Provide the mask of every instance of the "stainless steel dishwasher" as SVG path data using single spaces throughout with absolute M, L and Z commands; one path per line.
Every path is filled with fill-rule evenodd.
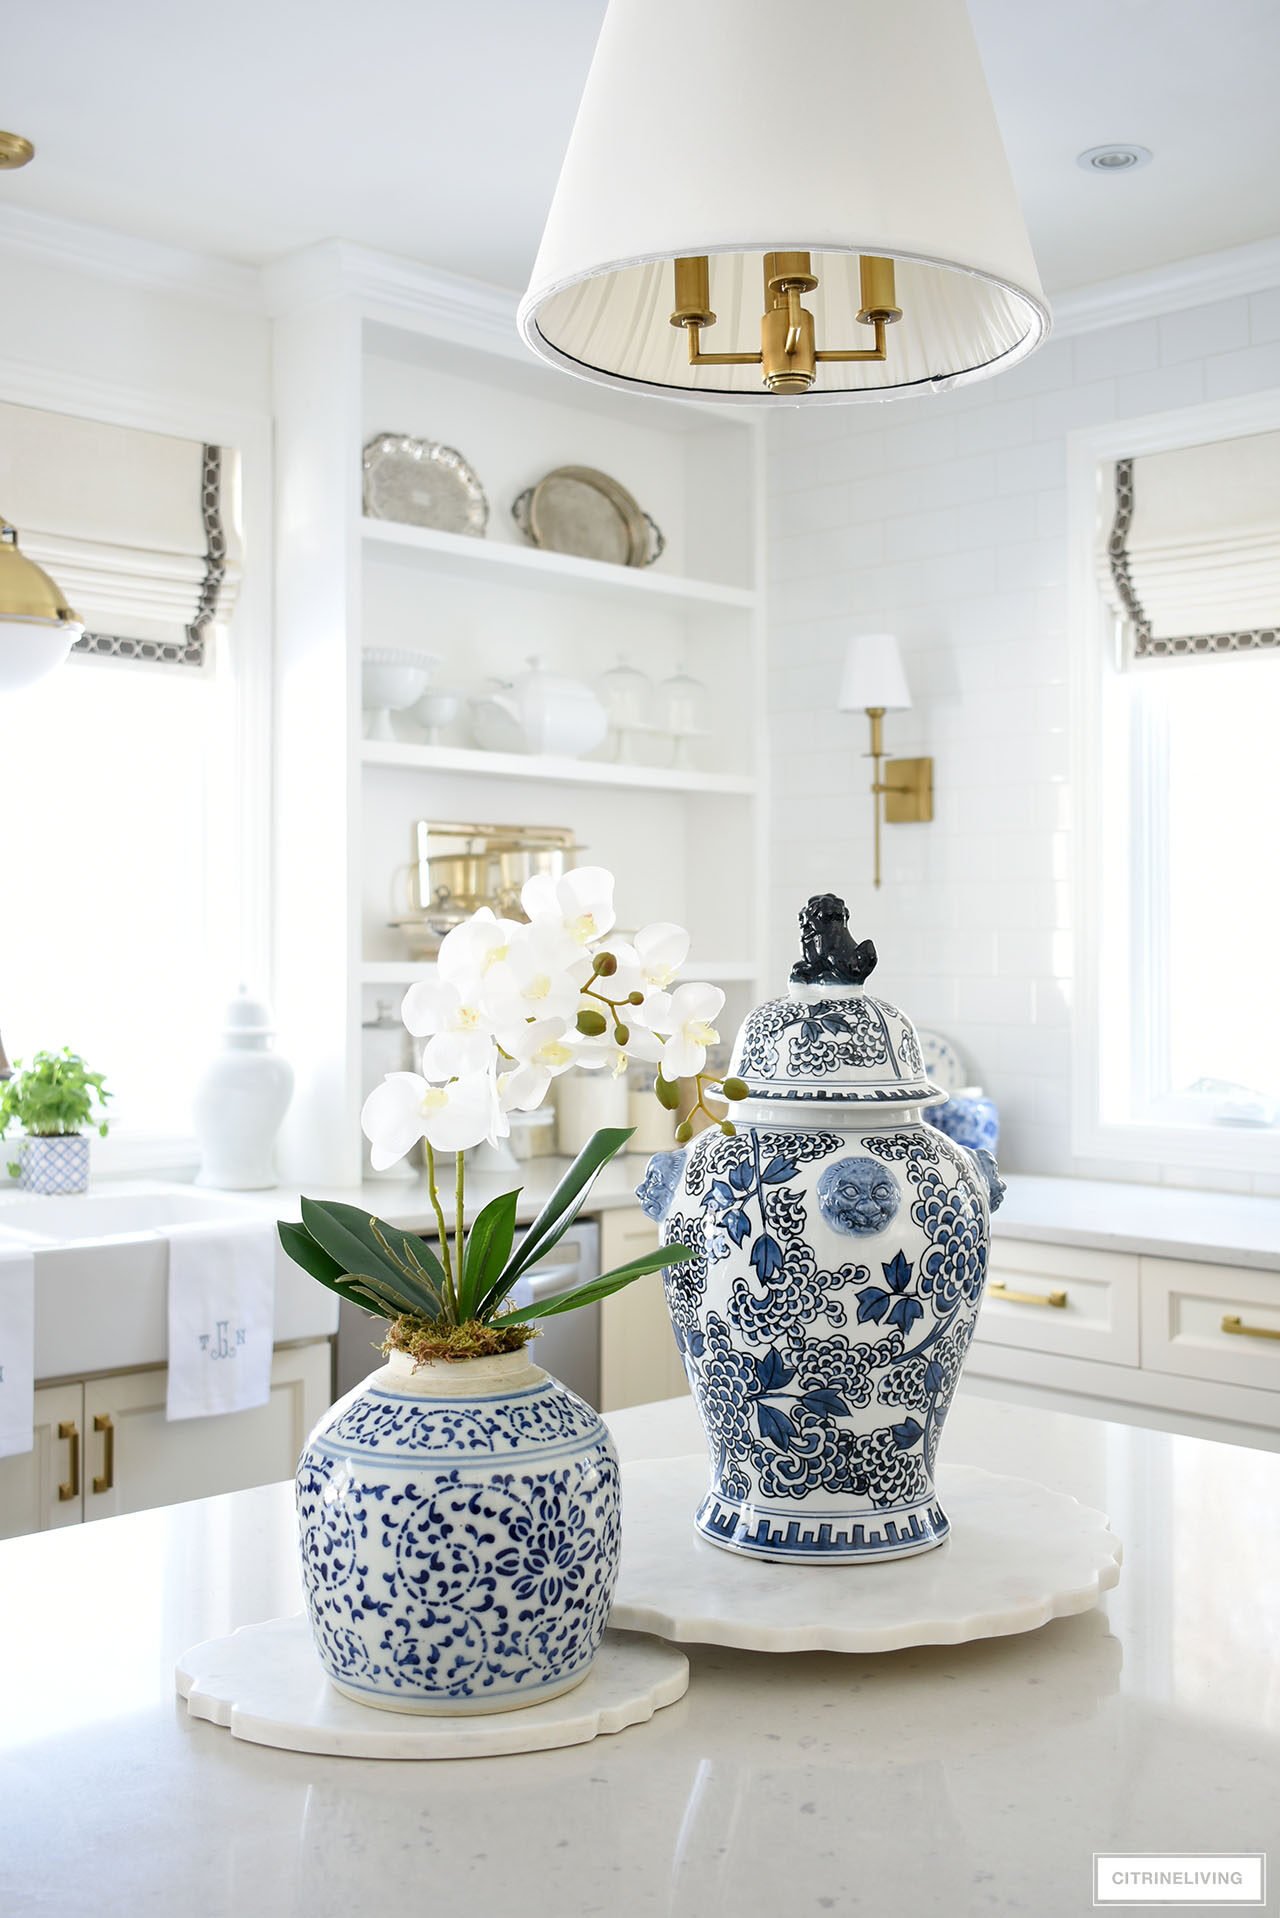
M 600 1386 L 600 1306 L 596 1304 L 543 1320 L 540 1335 L 531 1348 L 534 1360 L 598 1409 Z M 528 1276 L 530 1293 L 535 1301 L 579 1286 L 599 1275 L 599 1230 L 594 1221 L 571 1226 L 545 1262 L 534 1267 Z M 337 1347 L 337 1387 L 339 1396 L 350 1390 L 382 1362 L 378 1348 L 386 1334 L 386 1324 L 342 1300 L 340 1307 Z

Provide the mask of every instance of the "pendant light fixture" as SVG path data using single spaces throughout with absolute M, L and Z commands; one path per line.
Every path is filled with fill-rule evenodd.
M 25 686 L 61 666 L 84 627 L 49 574 L 20 551 L 16 530 L 0 516 L 0 692 Z
M 533 351 L 583 378 L 640 391 L 741 404 L 877 399 L 984 378 L 1022 359 L 1047 337 L 1048 313 L 963 0 L 793 0 L 783 11 L 771 0 L 611 0 L 518 323 Z
M 83 628 L 52 578 L 20 551 L 16 530 L 0 516 L 0 691 L 11 690 L 35 681 L 62 664 Z M 0 130 L 0 170 L 16 170 L 30 163 L 35 147 L 25 136 Z M 8 1066 L 0 1048 L 0 1067 Z

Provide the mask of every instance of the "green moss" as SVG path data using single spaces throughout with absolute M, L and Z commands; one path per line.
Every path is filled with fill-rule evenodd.
M 503 1328 L 501 1323 L 482 1323 L 473 1319 L 460 1325 L 404 1314 L 393 1322 L 381 1349 L 385 1353 L 395 1350 L 405 1353 L 421 1364 L 429 1361 L 460 1362 L 471 1359 L 490 1357 L 519 1350 L 539 1334 L 534 1326 L 523 1324 Z

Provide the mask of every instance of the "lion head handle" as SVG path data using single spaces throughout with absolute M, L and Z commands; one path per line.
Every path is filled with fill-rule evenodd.
M 848 929 L 848 911 L 842 899 L 832 894 L 812 896 L 799 915 L 801 934 L 801 957 L 793 967 L 790 976 L 792 983 L 813 985 L 822 984 L 862 985 L 878 962 L 875 947 L 870 939 L 855 942 Z

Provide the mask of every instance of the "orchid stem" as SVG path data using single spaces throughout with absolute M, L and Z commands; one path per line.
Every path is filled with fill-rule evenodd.
M 453 1273 L 449 1239 L 444 1212 L 437 1184 L 436 1164 L 434 1151 L 430 1141 L 425 1142 L 430 1197 L 438 1224 L 441 1260 L 452 1297 L 454 1312 L 454 1322 L 457 1323 L 458 1295 Z
M 457 1288 L 460 1292 L 464 1279 L 465 1245 L 465 1156 L 460 1150 L 455 1155 L 455 1221 Z

